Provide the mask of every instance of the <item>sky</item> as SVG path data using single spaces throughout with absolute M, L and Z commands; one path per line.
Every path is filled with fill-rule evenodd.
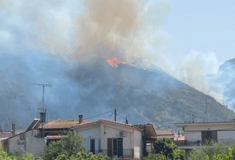
M 56 101 L 56 96 L 59 96 L 63 103 L 67 103 L 65 98 L 73 98 L 75 104 L 78 101 L 76 89 L 71 85 L 78 85 L 66 76 L 67 72 L 74 69 L 74 64 L 84 63 L 88 63 L 92 57 L 100 57 L 106 59 L 116 56 L 123 61 L 130 65 L 145 68 L 158 67 L 174 77 L 186 83 L 207 94 L 213 95 L 219 101 L 222 93 L 212 93 L 208 82 L 205 76 L 216 73 L 220 65 L 226 61 L 235 57 L 235 24 L 234 20 L 235 14 L 235 1 L 229 0 L 220 1 L 214 0 L 197 0 L 193 1 L 179 0 L 146 0 L 134 1 L 130 0 L 120 1 L 99 0 L 95 1 L 90 0 L 70 1 L 58 0 L 42 1 L 20 0 L 0 0 L 0 68 L 1 82 L 0 98 L 6 91 L 23 94 L 25 91 L 25 101 L 30 101 L 29 109 L 35 110 L 40 105 L 41 93 L 41 89 L 35 86 L 27 91 L 24 89 L 31 83 L 52 83 L 51 91 L 47 90 L 51 98 L 55 103 L 50 105 L 60 105 L 61 101 Z M 57 93 L 64 90 L 71 91 L 69 95 Z M 30 106 L 37 100 L 37 105 Z M 32 92 L 35 97 L 30 99 Z M 69 105 L 74 106 L 73 102 L 69 102 Z M 52 93 L 56 93 L 53 97 Z M 65 108 L 64 112 L 68 112 Z M 58 115 L 55 111 L 54 115 Z
M 175 1 L 169 1 L 171 5 L 170 11 L 164 26 L 161 28 L 166 32 L 172 35 L 173 39 L 173 43 L 174 53 L 176 55 L 178 54 L 183 56 L 189 53 L 191 49 L 205 53 L 210 52 L 214 52 L 219 62 L 222 63 L 227 60 L 234 58 L 235 54 L 235 34 L 234 30 L 235 26 L 235 22 L 233 21 L 233 17 L 235 17 L 235 12 L 233 7 L 235 3 L 234 1 L 230 0 L 221 1 L 217 0 L 212 1 L 208 0 L 201 0 L 191 1 L 179 0 Z
M 167 64 L 182 61 L 182 58 L 194 51 L 204 54 L 214 53 L 219 65 L 220 64 L 234 57 L 235 46 L 234 31 L 235 24 L 232 18 L 235 16 L 235 12 L 233 8 L 235 2 L 230 0 L 224 1 L 195 1 L 175 0 L 161 1 L 147 0 L 142 4 L 148 9 L 153 3 L 160 2 L 164 3 L 161 7 L 165 8 L 164 16 L 158 18 L 159 25 L 155 23 L 156 19 L 152 18 L 148 19 L 155 31 L 156 35 L 164 37 L 164 40 L 159 48 L 161 48 L 161 52 L 170 60 Z M 30 51 L 39 49 L 45 52 L 50 52 L 51 51 L 41 49 L 44 47 L 35 37 L 40 36 L 41 41 L 45 41 L 49 36 L 42 37 L 44 33 L 51 32 L 51 36 L 58 38 L 64 37 L 59 43 L 69 43 L 70 35 L 75 33 L 70 32 L 68 28 L 73 28 L 74 27 L 70 20 L 75 17 L 84 10 L 83 1 L 67 1 L 33 2 L 22 0 L 17 1 L 15 0 L 7 1 L 1 0 L 0 3 L 1 7 L 0 26 L 0 38 L 1 49 L 3 49 L 10 53 L 22 50 Z M 50 14 L 47 18 L 43 18 L 44 21 L 40 20 L 40 16 L 45 16 Z M 56 25 L 56 27 L 50 30 L 50 25 Z M 58 32 L 63 32 L 63 34 L 55 34 Z M 45 44 L 49 46 L 54 44 Z M 31 10 L 35 7 L 35 11 Z M 154 13 L 153 16 L 158 17 Z M 153 51 L 157 51 L 154 47 Z M 54 45 L 52 48 L 58 46 Z

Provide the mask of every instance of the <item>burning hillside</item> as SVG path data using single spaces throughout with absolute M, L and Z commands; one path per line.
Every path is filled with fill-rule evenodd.
M 119 63 L 120 64 L 124 64 L 127 63 L 119 59 L 116 59 L 118 58 L 114 56 L 114 57 L 111 58 L 106 60 L 106 61 L 110 66 L 117 67 Z

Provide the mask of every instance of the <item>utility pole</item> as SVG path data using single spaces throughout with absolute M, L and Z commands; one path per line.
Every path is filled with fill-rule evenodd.
M 42 96 L 42 108 L 38 108 L 38 111 L 40 115 L 40 120 L 42 123 L 46 122 L 46 110 L 44 104 L 44 91 L 45 89 L 43 88 L 48 87 L 52 87 L 52 85 L 50 84 L 30 84 L 33 85 L 38 85 L 43 87 Z
M 128 120 L 126 116 L 126 124 L 128 124 Z
M 116 121 L 117 114 L 117 110 L 115 108 L 114 113 L 114 121 Z

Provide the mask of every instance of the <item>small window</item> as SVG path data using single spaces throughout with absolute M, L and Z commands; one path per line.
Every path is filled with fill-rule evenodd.
M 20 134 L 20 140 L 24 140 L 25 138 L 24 132 L 23 134 Z

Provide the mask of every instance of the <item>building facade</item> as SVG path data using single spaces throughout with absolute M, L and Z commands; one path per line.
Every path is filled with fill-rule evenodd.
M 177 146 L 181 149 L 185 149 L 187 155 L 190 151 L 195 146 L 199 148 L 203 146 L 207 140 L 211 140 L 215 141 L 219 143 L 224 143 L 228 142 L 235 141 L 235 121 L 231 121 L 233 122 L 208 122 L 188 123 L 175 123 L 174 125 L 177 127 L 181 127 L 184 132 L 185 138 L 185 140 Z
M 76 126 L 72 128 L 74 132 L 75 133 L 83 137 L 84 141 L 84 146 L 86 147 L 87 151 L 88 152 L 92 152 L 97 155 L 101 151 L 104 155 L 108 155 L 110 157 L 130 158 L 137 159 L 141 159 L 143 154 L 143 150 L 142 145 L 143 147 L 142 134 L 142 129 L 139 128 L 131 125 L 118 122 L 109 120 L 101 119 L 85 125 Z

